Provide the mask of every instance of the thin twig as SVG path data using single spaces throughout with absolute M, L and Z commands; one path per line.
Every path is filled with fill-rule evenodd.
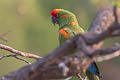
M 21 58 L 22 57 L 15 56 L 16 59 L 26 62 L 28 64 L 33 64 L 31 63 L 25 59 Z
M 7 57 L 13 57 L 19 60 L 23 61 L 28 64 L 32 64 L 30 62 L 22 58 L 18 57 L 18 55 L 14 54 L 8 54 L 6 55 L 0 56 L 0 60 L 1 60 Z
M 0 35 L 0 39 L 6 42 L 8 42 L 8 40 L 3 37 L 5 36 L 10 32 L 12 31 L 8 31 Z

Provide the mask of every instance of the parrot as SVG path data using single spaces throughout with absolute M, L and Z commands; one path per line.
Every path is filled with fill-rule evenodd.
M 53 9 L 51 13 L 51 18 L 53 24 L 55 24 L 53 25 L 58 24 L 59 28 L 58 32 L 59 36 L 58 37 L 60 45 L 61 44 L 63 43 L 70 38 L 71 38 L 78 34 L 83 34 L 85 31 L 80 27 L 76 18 L 75 14 L 67 10 L 63 9 Z M 86 72 L 85 73 L 88 79 L 91 80 L 98 80 L 102 77 L 101 76 L 99 72 L 99 70 L 95 62 L 91 63 L 93 64 L 90 64 Z

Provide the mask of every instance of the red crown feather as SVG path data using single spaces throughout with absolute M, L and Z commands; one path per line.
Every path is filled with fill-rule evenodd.
M 57 17 L 57 13 L 63 9 L 54 9 L 51 13 L 52 16 Z

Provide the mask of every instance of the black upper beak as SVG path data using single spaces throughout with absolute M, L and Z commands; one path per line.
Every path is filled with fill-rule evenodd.
M 52 18 L 52 22 L 54 25 L 59 23 L 58 22 L 58 21 L 56 17 L 52 16 L 51 20 Z

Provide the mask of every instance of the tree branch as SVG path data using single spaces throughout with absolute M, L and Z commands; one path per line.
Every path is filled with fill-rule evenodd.
M 2 49 L 8 51 L 17 55 L 18 55 L 30 58 L 38 59 L 39 58 L 43 58 L 37 55 L 25 52 L 22 52 L 11 47 L 1 44 L 0 45 L 0 49 Z

